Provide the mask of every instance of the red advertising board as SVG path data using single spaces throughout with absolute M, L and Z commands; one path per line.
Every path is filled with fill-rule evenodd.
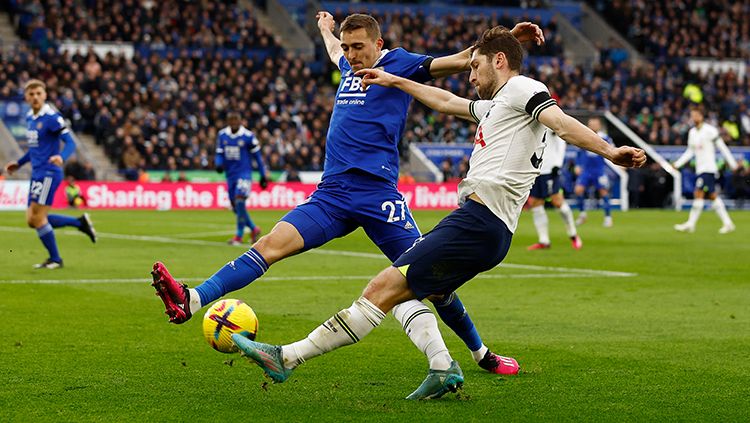
M 156 209 L 160 210 L 181 209 L 213 209 L 230 207 L 226 185 L 222 183 L 150 183 L 142 184 L 130 182 L 81 182 L 79 184 L 90 209 Z M 248 207 L 252 209 L 270 209 L 281 210 L 290 209 L 305 200 L 315 189 L 316 184 L 290 183 L 271 184 L 266 190 L 261 190 L 257 185 L 253 185 L 253 191 L 247 202 Z M 457 184 L 450 184 L 425 183 L 423 184 L 405 184 L 398 186 L 411 209 L 454 209 L 457 205 Z M 67 207 L 64 189 L 62 185 L 56 192 L 53 207 Z

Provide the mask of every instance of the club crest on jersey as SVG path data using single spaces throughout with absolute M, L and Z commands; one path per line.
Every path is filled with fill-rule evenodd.
M 42 129 L 43 125 L 43 123 L 42 122 L 38 122 L 36 126 L 38 130 Z

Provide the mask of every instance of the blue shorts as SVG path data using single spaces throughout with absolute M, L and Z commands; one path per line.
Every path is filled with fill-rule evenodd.
M 576 181 L 576 185 L 582 186 L 586 188 L 594 186 L 593 187 L 598 190 L 604 189 L 605 190 L 609 190 L 610 186 L 609 177 L 604 173 L 599 174 L 582 172 L 579 176 Z
M 63 171 L 59 168 L 54 169 L 45 169 L 35 172 L 32 171 L 32 176 L 30 182 L 29 194 L 27 204 L 28 206 L 33 202 L 42 205 L 51 206 L 57 189 L 62 181 L 63 177 Z
M 248 198 L 251 192 L 251 175 L 244 175 L 234 178 L 228 178 L 227 181 L 228 193 L 230 201 L 234 206 L 235 197 L 240 196 L 246 198 Z
M 420 300 L 433 294 L 448 295 L 480 273 L 492 269 L 504 259 L 510 247 L 513 234 L 502 220 L 495 216 L 489 208 L 469 199 L 464 205 L 447 216 L 431 231 L 416 241 L 412 247 L 394 262 L 393 266 L 399 268 L 405 275 L 410 288 Z
M 531 190 L 530 197 L 541 199 L 546 199 L 561 191 L 562 184 L 561 183 L 561 175 L 553 176 L 552 174 L 540 175 L 536 178 Z
M 367 235 L 391 261 L 396 260 L 421 235 L 403 196 L 397 189 L 395 184 L 372 175 L 356 172 L 348 172 L 327 178 L 319 184 L 317 188 L 305 202 L 286 214 L 281 220 L 290 223 L 297 229 L 304 239 L 304 250 L 318 247 L 333 239 L 347 235 L 361 226 Z
M 702 173 L 697 176 L 695 184 L 695 191 L 702 191 L 707 194 L 711 194 L 715 192 L 716 178 L 714 174 L 710 173 Z

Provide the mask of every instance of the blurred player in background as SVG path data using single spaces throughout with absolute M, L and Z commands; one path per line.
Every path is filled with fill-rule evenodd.
M 255 243 L 261 233 L 261 228 L 255 225 L 248 213 L 246 201 L 251 192 L 252 176 L 251 156 L 256 163 L 260 177 L 259 183 L 262 189 L 267 188 L 267 181 L 265 168 L 260 151 L 260 146 L 253 132 L 241 125 L 240 115 L 236 112 L 230 112 L 227 116 L 228 126 L 219 131 L 218 138 L 216 143 L 215 166 L 218 173 L 225 172 L 227 182 L 229 198 L 236 218 L 236 235 L 227 242 L 232 245 L 242 245 L 245 227 L 251 231 L 250 243 Z
M 523 52 L 519 42 L 503 26 L 484 31 L 472 52 L 470 81 L 481 100 L 473 101 L 456 96 L 447 91 L 395 76 L 378 69 L 363 69 L 364 85 L 376 84 L 403 90 L 430 108 L 478 123 L 468 175 L 458 186 L 461 208 L 454 211 L 370 282 L 359 299 L 349 308 L 339 312 L 300 341 L 281 346 L 258 343 L 234 334 L 233 341 L 252 360 L 277 382 L 284 382 L 295 368 L 309 359 L 357 342 L 372 331 L 396 305 L 410 300 L 450 294 L 480 273 L 496 267 L 506 256 L 521 212 L 542 162 L 547 126 L 569 142 L 607 157 L 625 166 L 642 166 L 645 161 L 644 151 L 630 147 L 615 148 L 559 108 L 543 83 L 520 75 Z M 442 355 L 442 367 L 437 368 L 431 363 L 427 378 L 407 399 L 437 398 L 460 387 L 464 380 L 462 370 L 446 350 Z
M 574 190 L 576 196 L 580 211 L 576 224 L 581 225 L 587 220 L 586 205 L 586 201 L 589 189 L 593 188 L 601 200 L 601 204 L 604 211 L 604 216 L 603 227 L 611 227 L 613 224 L 611 212 L 609 192 L 610 184 L 609 179 L 605 172 L 606 165 L 603 157 L 585 150 L 580 150 L 577 157 L 575 171 L 578 176 L 576 182 Z M 612 140 L 603 129 L 602 123 L 600 117 L 592 117 L 588 119 L 587 126 L 595 132 L 603 139 L 609 143 L 613 144 Z
M 33 79 L 27 82 L 24 87 L 25 100 L 31 108 L 26 117 L 29 150 L 19 159 L 8 163 L 5 168 L 10 175 L 29 161 L 32 167 L 26 220 L 28 225 L 36 230 L 37 234 L 48 253 L 48 258 L 33 268 L 56 269 L 63 267 L 63 260 L 60 256 L 53 228 L 72 226 L 89 236 L 92 242 L 96 242 L 96 234 L 89 216 L 85 213 L 78 218 L 48 213 L 56 191 L 63 179 L 63 163 L 75 152 L 76 146 L 62 116 L 51 108 L 46 102 L 47 96 L 45 83 L 39 80 Z M 64 142 L 64 149 L 60 151 L 60 141 Z
M 540 175 L 536 178 L 529 197 L 529 206 L 533 216 L 533 220 L 538 236 L 538 242 L 528 247 L 527 250 L 547 249 L 551 247 L 551 243 L 549 235 L 548 218 L 544 206 L 546 201 L 550 201 L 553 206 L 557 209 L 566 227 L 566 231 L 574 249 L 581 249 L 583 244 L 577 232 L 572 210 L 567 203 L 563 195 L 560 171 L 565 158 L 566 143 L 553 132 L 547 131 L 546 145 L 540 171 Z
M 688 221 L 674 226 L 677 231 L 692 233 L 703 210 L 706 196 L 713 202 L 712 206 L 723 223 L 719 231 L 720 235 L 735 231 L 735 226 L 728 214 L 723 201 L 717 194 L 715 187 L 716 177 L 718 173 L 718 167 L 716 161 L 716 148 L 724 156 L 729 167 L 733 170 L 737 169 L 738 165 L 728 148 L 720 136 L 718 129 L 704 121 L 704 112 L 702 106 L 696 105 L 690 109 L 690 118 L 694 125 L 688 132 L 688 145 L 686 150 L 683 154 L 674 164 L 674 168 L 679 168 L 686 164 L 695 155 L 697 180 L 695 185 L 694 200 L 689 215 Z
M 372 16 L 360 14 L 349 15 L 340 26 L 340 39 L 333 34 L 335 23 L 330 12 L 318 12 L 318 26 L 330 58 L 340 69 L 341 76 L 326 140 L 326 157 L 322 180 L 313 194 L 281 219 L 269 234 L 261 238 L 249 251 L 227 264 L 194 290 L 175 282 L 163 264 L 157 262 L 153 269 L 154 286 L 165 304 L 171 323 L 182 323 L 204 306 L 230 292 L 244 287 L 263 275 L 270 265 L 289 256 L 324 245 L 332 239 L 344 236 L 361 227 L 392 263 L 422 235 L 397 187 L 399 162 L 398 145 L 403 133 L 411 97 L 406 92 L 375 86 L 363 91 L 362 78 L 354 73 L 365 68 L 378 67 L 400 76 L 420 82 L 469 70 L 470 49 L 448 56 L 437 58 L 408 52 L 401 48 L 384 50 L 379 24 Z M 513 374 L 518 372 L 517 363 L 510 365 L 484 345 L 473 323 L 457 295 L 450 293 L 435 302 L 437 312 L 467 345 L 474 359 L 483 368 L 494 373 Z M 436 319 L 428 307 L 415 299 L 395 308 L 394 315 L 414 344 L 433 361 L 439 359 L 441 351 L 448 351 L 439 333 Z M 514 35 L 525 41 L 544 42 L 539 26 L 523 22 L 514 28 Z

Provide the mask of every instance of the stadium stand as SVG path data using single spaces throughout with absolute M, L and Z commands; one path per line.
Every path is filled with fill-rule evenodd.
M 649 56 L 658 58 L 677 57 L 750 58 L 750 11 L 743 2 L 724 0 L 704 1 L 700 0 L 654 1 L 618 0 L 610 1 L 588 0 L 616 29 L 630 40 L 634 46 Z

